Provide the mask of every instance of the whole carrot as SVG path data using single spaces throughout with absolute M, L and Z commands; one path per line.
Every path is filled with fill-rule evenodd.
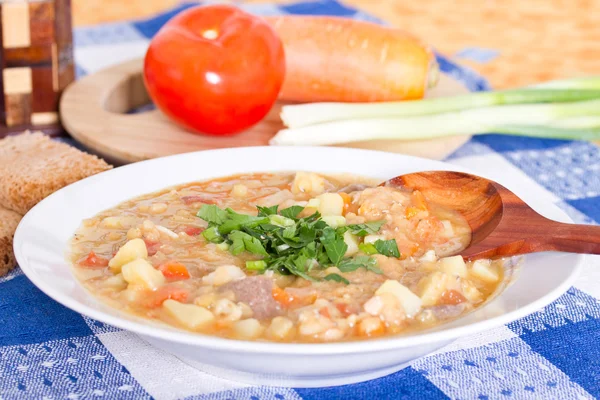
M 280 95 L 280 99 L 303 102 L 333 101 L 338 102 L 358 102 L 420 99 L 437 75 L 437 65 L 432 51 L 411 35 L 399 29 L 388 28 L 372 23 L 343 18 L 320 16 L 280 16 L 282 17 L 265 17 L 282 39 L 286 55 L 286 77 Z

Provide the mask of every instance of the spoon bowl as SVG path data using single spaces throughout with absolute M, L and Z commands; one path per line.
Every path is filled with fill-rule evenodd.
M 600 254 L 600 226 L 567 224 L 548 219 L 540 215 L 510 190 L 495 182 L 481 177 L 461 172 L 445 171 L 426 171 L 399 176 L 386 181 L 382 185 L 420 191 L 432 202 L 457 211 L 466 219 L 472 230 L 471 241 L 466 249 L 459 253 L 466 259 L 471 260 L 481 258 L 498 258 L 544 251 L 558 251 L 576 253 Z

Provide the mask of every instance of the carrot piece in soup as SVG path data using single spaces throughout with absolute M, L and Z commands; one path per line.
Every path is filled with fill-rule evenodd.
M 275 285 L 272 292 L 273 298 L 284 308 L 295 308 L 311 304 L 316 300 L 316 293 L 312 292 L 307 292 L 301 295 L 299 290 L 295 295 L 289 292 L 276 286 Z
M 440 300 L 441 305 L 442 304 L 449 305 L 456 305 L 467 301 L 467 299 L 459 292 L 455 290 L 447 290 L 442 293 Z
M 84 258 L 78 261 L 78 265 L 85 267 L 94 268 L 103 268 L 108 266 L 109 260 L 105 258 L 97 256 L 93 251 L 89 251 L 91 252 Z
M 189 294 L 187 290 L 182 288 L 170 286 L 164 286 L 153 292 L 150 292 L 150 294 L 145 302 L 147 307 L 151 308 L 155 308 L 161 306 L 164 301 L 170 299 L 183 303 L 186 302 Z
M 186 267 L 182 264 L 178 262 L 173 261 L 169 261 L 157 267 L 163 274 L 167 279 L 172 280 L 185 280 L 190 278 L 190 275 Z
M 342 214 L 345 215 L 349 212 L 351 212 L 355 211 L 352 203 L 352 199 L 350 195 L 346 193 L 343 192 L 337 193 L 342 197 L 343 201 L 343 210 Z
M 276 286 L 274 286 L 272 291 L 272 295 L 275 300 L 279 303 L 280 303 L 282 307 L 286 308 L 290 306 L 293 302 L 294 298 L 284 290 Z
M 410 206 L 406 208 L 405 213 L 405 217 L 408 219 L 410 219 L 414 217 L 419 214 L 422 210 L 414 206 Z
M 360 312 L 360 310 L 358 306 L 344 303 L 339 303 L 335 304 L 335 306 L 338 310 L 345 317 L 346 317 L 352 314 L 356 314 Z
M 421 210 L 427 210 L 427 202 L 423 194 L 418 190 L 416 190 L 412 192 L 412 202 L 414 206 Z
M 327 318 L 331 318 L 331 316 L 328 308 L 327 307 L 323 307 L 319 309 L 319 314 Z

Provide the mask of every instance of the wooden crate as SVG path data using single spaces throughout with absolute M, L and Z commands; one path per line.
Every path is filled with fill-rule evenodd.
M 0 79 L 0 137 L 28 129 L 41 130 L 51 134 L 57 134 L 62 132 L 59 119 L 58 108 L 59 97 L 66 86 L 74 80 L 73 42 L 70 0 L 44 0 L 42 1 L 22 1 L 0 2 L 0 68 L 2 72 Z

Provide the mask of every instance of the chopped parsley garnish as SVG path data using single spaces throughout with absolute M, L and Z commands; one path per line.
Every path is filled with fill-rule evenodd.
M 342 283 L 349 284 L 349 282 L 347 279 L 340 275 L 335 273 L 331 273 L 333 274 L 329 274 L 323 278 L 325 279 L 323 280 L 330 280 Z
M 381 254 L 390 257 L 396 257 L 396 258 L 400 257 L 400 253 L 396 243 L 395 238 L 391 240 L 379 240 L 375 241 L 374 245 L 380 255 Z
M 385 220 L 381 220 L 377 221 L 368 222 L 363 224 L 356 224 L 347 226 L 348 230 L 353 234 L 359 236 L 365 236 L 369 234 L 373 234 L 378 232 L 383 224 L 385 223 Z
M 380 274 L 383 272 L 377 267 L 377 260 L 370 255 L 378 253 L 391 257 L 400 257 L 395 240 L 378 240 L 373 244 L 360 243 L 360 249 L 364 254 L 351 257 L 344 257 L 348 247 L 343 235 L 348 231 L 354 235 L 360 237 L 378 232 L 385 221 L 377 221 L 345 226 L 334 229 L 323 220 L 318 212 L 305 217 L 299 217 L 305 207 L 295 206 L 278 210 L 278 206 L 266 207 L 257 206 L 258 211 L 256 216 L 237 213 L 229 208 L 223 210 L 215 205 L 203 205 L 197 213 L 198 217 L 208 222 L 209 226 L 201 235 L 210 243 L 225 243 L 232 255 L 238 255 L 245 251 L 261 257 L 261 260 L 247 262 L 248 269 L 260 272 L 272 270 L 285 275 L 293 274 L 312 281 L 321 280 L 314 275 L 313 270 L 335 266 L 343 273 L 351 272 L 361 268 Z M 339 274 L 330 273 L 322 279 L 349 284 L 348 280 Z

